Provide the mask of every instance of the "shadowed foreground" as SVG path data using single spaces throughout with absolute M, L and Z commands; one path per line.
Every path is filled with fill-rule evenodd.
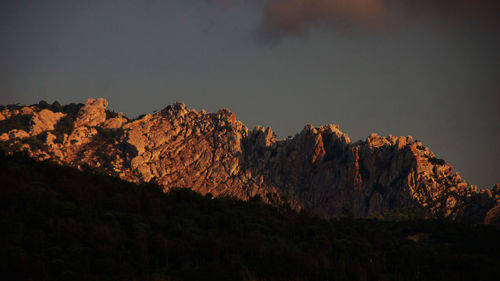
M 329 221 L 304 213 L 298 214 L 286 207 L 274 208 L 254 198 L 247 202 L 201 195 L 188 190 L 173 190 L 166 194 L 154 185 L 137 185 L 111 177 L 35 161 L 18 154 L 11 156 L 0 156 L 0 271 L 2 280 L 500 280 L 500 261 L 496 256 L 500 251 L 500 232 L 489 225 L 465 225 L 449 221 L 427 220 L 355 220 L 347 218 Z M 408 214 L 392 214 L 391 218 L 412 216 Z

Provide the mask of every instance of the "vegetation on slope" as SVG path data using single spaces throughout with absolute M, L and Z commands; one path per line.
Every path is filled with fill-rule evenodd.
M 245 202 L 229 199 L 214 199 L 186 190 L 175 190 L 166 194 L 154 185 L 135 185 L 111 177 L 35 161 L 21 155 L 6 156 L 0 155 L 0 275 L 0 280 L 500 280 L 500 261 L 496 256 L 500 251 L 500 231 L 485 225 L 473 226 L 438 220 L 387 221 L 379 220 L 326 220 L 304 213 L 298 214 L 286 208 L 276 208 L 263 204 L 257 199 Z

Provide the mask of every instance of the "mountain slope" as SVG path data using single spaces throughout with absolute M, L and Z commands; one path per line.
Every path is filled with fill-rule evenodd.
M 500 260 L 495 258 L 500 250 L 499 230 L 489 225 L 467 225 L 445 220 L 423 220 L 397 221 L 337 219 L 328 220 L 284 208 L 274 208 L 255 199 L 246 202 L 224 198 L 215 199 L 183 189 L 164 193 L 155 185 L 138 185 L 107 176 L 41 162 L 17 154 L 10 156 L 0 155 L 0 245 L 0 280 L 270 280 L 500 280 Z
M 139 183 L 156 182 L 166 190 L 173 188 L 189 188 L 202 194 L 210 193 L 214 196 L 229 196 L 244 200 L 257 196 L 269 203 L 288 204 L 297 209 L 303 208 L 326 217 L 345 215 L 362 216 L 380 215 L 387 211 L 405 209 L 424 209 L 430 216 L 462 219 L 473 222 L 498 223 L 500 208 L 500 187 L 478 191 L 476 186 L 470 186 L 452 171 L 452 167 L 411 137 L 382 137 L 372 133 L 365 141 L 353 142 L 333 124 L 316 128 L 309 125 L 291 139 L 277 140 L 270 128 L 258 127 L 250 131 L 227 108 L 211 114 L 187 109 L 183 103 L 176 103 L 152 115 L 148 114 L 132 120 L 105 110 L 108 102 L 103 99 L 89 99 L 85 105 L 54 105 L 12 106 L 0 111 L 0 140 L 7 151 L 26 151 L 34 158 L 43 160 L 48 159 L 68 166 L 80 168 L 86 166 L 129 181 Z

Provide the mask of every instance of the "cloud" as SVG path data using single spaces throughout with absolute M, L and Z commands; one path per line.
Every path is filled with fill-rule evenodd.
M 259 35 L 265 39 L 278 39 L 286 35 L 303 34 L 313 28 L 324 26 L 335 29 L 366 31 L 374 31 L 389 28 L 397 28 L 412 20 L 421 19 L 428 19 L 438 23 L 477 22 L 498 23 L 499 19 L 498 14 L 500 10 L 500 1 L 493 0 L 370 0 L 268 0 L 263 13 L 263 20 Z
M 369 25 L 373 24 L 380 25 L 384 12 L 384 7 L 379 0 L 292 0 L 288 1 L 280 0 L 270 0 L 265 9 L 264 19 L 269 27 L 287 33 L 301 32 L 305 28 L 323 23 L 334 25 L 339 24 L 339 21 L 351 21 L 357 23 Z

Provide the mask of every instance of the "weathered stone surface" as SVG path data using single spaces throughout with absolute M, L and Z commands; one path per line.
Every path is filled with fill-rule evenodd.
M 21 139 L 26 138 L 30 136 L 30 134 L 23 130 L 20 130 L 14 129 L 9 132 L 9 138 L 12 139 Z
M 297 209 L 304 208 L 327 217 L 350 214 L 354 216 L 380 215 L 388 211 L 422 207 L 431 216 L 440 216 L 476 222 L 498 223 L 500 214 L 500 186 L 478 193 L 477 187 L 468 185 L 458 173 L 454 174 L 450 165 L 439 159 L 427 148 L 411 137 L 380 136 L 372 133 L 365 141 L 351 142 L 348 136 L 340 131 L 337 125 L 328 125 L 317 127 L 307 124 L 301 132 L 285 140 L 278 140 L 270 128 L 257 127 L 250 131 L 227 109 L 222 109 L 215 113 L 187 109 L 184 103 L 178 102 L 154 114 L 147 114 L 138 119 L 130 121 L 120 115 L 107 121 L 105 109 L 108 103 L 103 99 L 89 99 L 79 112 L 72 132 L 58 137 L 50 133 L 57 121 L 65 115 L 47 110 L 20 109 L 0 112 L 7 119 L 18 114 L 32 114 L 34 124 L 30 133 L 20 130 L 13 130 L 0 136 L 0 140 L 9 143 L 14 150 L 17 142 L 36 159 L 48 159 L 74 167 L 89 166 L 97 170 L 134 182 L 157 182 L 166 190 L 176 187 L 192 189 L 203 194 L 210 193 L 215 196 L 230 196 L 245 200 L 258 195 L 267 203 L 286 203 Z M 46 149 L 30 149 L 30 145 L 24 146 L 20 139 L 38 135 L 47 131 L 45 141 Z
M 20 112 L 20 114 L 25 115 L 33 114 L 34 112 L 33 108 L 29 107 L 23 107 Z
M 88 126 L 96 126 L 100 124 L 106 120 L 106 116 L 105 109 L 108 103 L 104 98 L 100 98 L 98 99 L 88 99 L 86 103 L 80 110 L 77 118 L 75 123 L 75 127 Z
M 123 126 L 123 124 L 127 122 L 127 119 L 123 117 L 121 113 L 119 113 L 117 117 L 111 118 L 105 121 L 102 125 L 103 128 L 114 129 L 119 128 Z
M 30 131 L 30 135 L 37 135 L 42 132 L 50 130 L 54 130 L 54 127 L 61 118 L 65 116 L 65 114 L 60 112 L 53 112 L 47 109 L 44 109 L 37 113 L 30 110 L 33 115 L 32 120 L 32 125 Z

